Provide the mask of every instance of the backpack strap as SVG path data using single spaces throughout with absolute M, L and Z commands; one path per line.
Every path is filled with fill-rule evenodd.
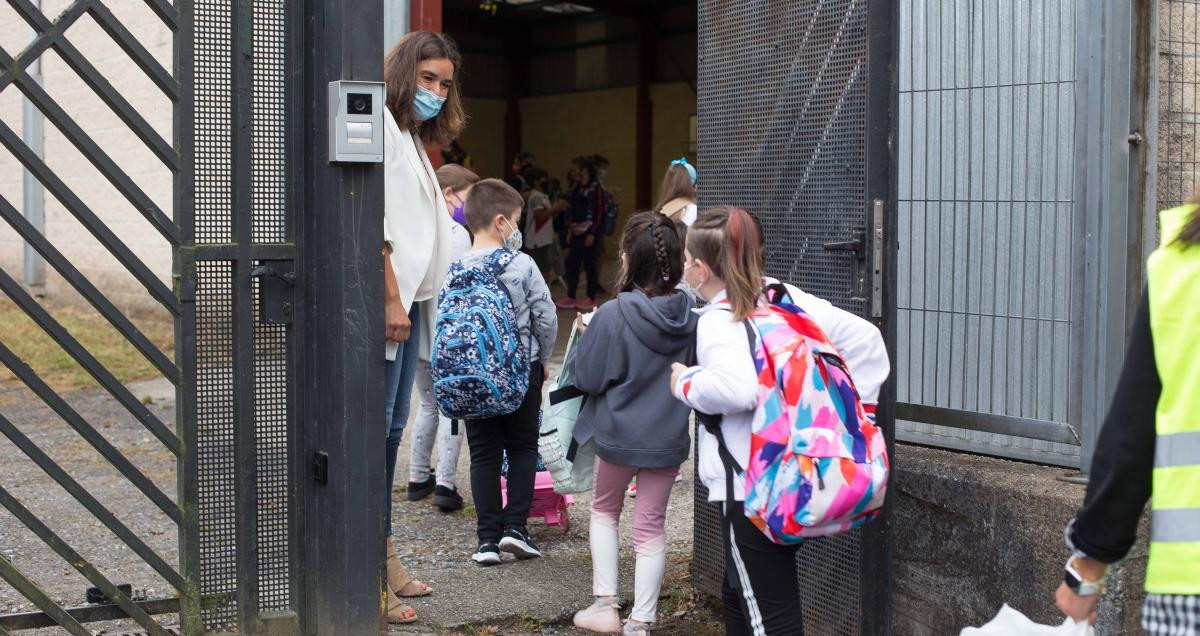
M 492 252 L 487 258 L 484 263 L 487 268 L 493 275 L 498 277 L 517 255 L 517 251 L 507 248 L 499 248 Z
M 726 502 L 734 502 L 733 485 L 733 474 L 743 474 L 744 470 L 733 456 L 725 442 L 720 426 L 723 420 L 723 416 L 718 414 L 706 414 L 697 412 L 697 422 L 718 440 L 718 452 L 726 471 Z M 747 336 L 749 347 L 753 358 L 756 349 L 757 341 L 755 330 L 748 318 L 743 323 Z
M 573 385 L 568 385 L 556 389 L 556 390 L 549 392 L 548 399 L 549 404 L 553 405 L 576 398 L 582 397 L 586 397 L 587 394 Z
M 794 299 L 791 298 L 790 293 L 787 288 L 783 283 L 774 283 L 764 288 L 764 294 L 771 304 L 776 305 L 785 303 L 790 304 L 794 304 Z

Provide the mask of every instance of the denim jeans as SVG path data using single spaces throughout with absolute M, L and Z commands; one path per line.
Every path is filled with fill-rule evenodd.
M 412 325 L 409 340 L 399 344 L 394 361 L 386 361 L 385 378 L 385 388 L 386 404 L 385 408 L 386 430 L 386 520 L 387 536 L 392 536 L 392 503 L 396 460 L 410 409 L 410 398 L 416 370 L 420 337 L 420 317 L 417 303 L 413 303 L 408 316 Z

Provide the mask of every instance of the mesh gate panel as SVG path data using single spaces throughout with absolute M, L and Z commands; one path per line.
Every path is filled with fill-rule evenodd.
M 229 261 L 196 263 L 196 405 L 200 578 L 199 586 L 201 597 L 224 595 L 228 601 L 201 613 L 206 629 L 221 630 L 237 625 L 237 573 L 234 410 L 233 301 L 233 265 Z M 232 6 L 228 0 L 197 0 L 194 5 L 194 157 L 195 173 L 194 234 L 196 243 L 230 243 L 233 239 L 231 140 L 232 113 L 231 68 Z
M 251 279 L 249 295 L 244 294 L 245 277 L 261 261 L 201 260 L 196 263 L 196 373 L 200 591 L 203 596 L 221 595 L 226 601 L 202 613 L 207 630 L 239 629 L 239 616 L 294 608 L 293 568 L 292 423 L 290 358 L 291 328 L 263 322 L 263 287 L 258 279 Z M 245 255 L 247 244 L 284 244 L 290 239 L 286 181 L 285 142 L 287 80 L 284 73 L 287 5 L 283 0 L 253 0 L 250 7 L 252 57 L 250 103 L 249 171 L 235 169 L 234 109 L 240 108 L 232 69 L 234 4 L 232 0 L 196 0 L 194 11 L 195 194 L 194 233 L 198 249 L 233 244 Z M 234 210 L 235 189 L 249 187 L 250 210 Z M 251 566 L 242 561 L 239 552 L 239 531 L 242 542 L 253 545 L 256 556 Z M 238 427 L 238 405 L 249 403 L 253 425 Z M 243 368 L 254 378 L 247 394 L 238 394 L 238 377 Z M 236 462 L 238 452 L 253 456 L 254 477 Z M 237 330 L 251 333 L 249 350 L 237 350 Z M 239 581 L 239 564 L 257 585 Z
M 194 231 L 196 243 L 230 243 L 232 236 L 231 95 L 230 47 L 232 10 L 230 0 L 196 0 L 194 4 L 194 39 L 193 48 L 195 201 L 194 206 Z
M 257 512 L 257 550 L 259 581 L 259 609 L 263 611 L 285 610 L 291 607 L 289 572 L 291 533 L 290 524 L 289 417 L 288 364 L 289 332 L 286 326 L 259 323 L 258 319 L 261 309 L 260 288 L 256 280 L 254 288 L 255 322 L 254 332 L 256 451 L 258 507 Z
M 260 288 L 256 282 L 253 292 L 254 302 L 255 415 L 257 487 L 257 539 L 259 609 L 263 611 L 285 610 L 291 607 L 291 585 L 289 575 L 291 549 L 290 453 L 289 372 L 290 329 L 286 326 L 259 322 L 261 307 Z M 251 230 L 253 241 L 259 243 L 287 241 L 285 141 L 286 86 L 284 72 L 286 41 L 284 0 L 256 0 L 253 4 L 253 39 L 254 49 L 252 112 L 252 193 Z
M 701 0 L 699 14 L 700 44 L 698 126 L 701 208 L 724 203 L 742 205 L 760 217 L 766 232 L 768 274 L 796 284 L 848 311 L 863 314 L 862 282 L 851 253 L 824 249 L 826 244 L 859 239 L 866 225 L 867 0 L 776 0 L 752 3 Z M 851 532 L 835 538 L 807 542 L 798 554 L 798 572 L 806 630 L 814 634 L 857 633 L 860 603 L 859 532 Z M 692 570 L 697 586 L 718 595 L 724 560 L 715 508 L 703 503 L 708 493 L 697 486 L 695 548 Z
M 236 624 L 237 609 L 233 594 L 237 588 L 237 559 L 236 534 L 234 402 L 232 264 L 228 262 L 208 261 L 196 264 L 196 411 L 199 508 L 200 595 L 204 596 L 228 594 L 230 602 L 202 612 L 205 626 L 211 629 L 222 629 Z
M 283 0 L 256 0 L 253 5 L 253 42 L 254 46 L 253 89 L 253 150 L 252 154 L 253 188 L 252 234 L 254 242 L 284 242 L 288 239 L 285 209 L 285 187 L 286 171 L 284 162 L 285 140 L 284 132 L 286 92 L 284 70 L 286 45 L 285 38 L 285 8 Z

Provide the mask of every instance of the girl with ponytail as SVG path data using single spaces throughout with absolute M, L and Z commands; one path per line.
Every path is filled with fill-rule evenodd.
M 743 208 L 721 207 L 703 211 L 687 232 L 684 279 L 707 303 L 701 310 L 697 328 L 696 357 L 693 366 L 674 364 L 670 381 L 671 391 L 685 406 L 700 413 L 720 415 L 719 433 L 737 465 L 747 466 L 750 454 L 751 424 L 758 401 L 759 383 L 750 345 L 757 346 L 758 334 L 745 320 L 764 301 L 761 234 L 751 216 Z M 775 545 L 750 523 L 743 510 L 745 482 L 741 475 L 734 475 L 732 489 L 735 501 L 726 501 L 727 477 L 717 437 L 701 426 L 698 436 L 698 478 L 708 487 L 709 501 L 719 504 L 728 572 L 723 581 L 726 634 L 800 635 L 802 622 L 795 602 L 800 595 L 795 572 L 796 546 Z
M 589 534 L 592 556 L 595 603 L 575 615 L 576 626 L 598 632 L 648 633 L 654 622 L 665 564 L 665 518 L 668 499 L 680 465 L 687 459 L 690 447 L 689 424 L 690 409 L 661 390 L 652 389 L 668 376 L 672 364 L 691 360 L 697 319 L 692 297 L 677 288 L 682 275 L 683 245 L 673 221 L 656 212 L 640 212 L 629 219 L 620 242 L 622 268 L 618 296 L 597 309 L 578 343 L 570 364 L 575 386 L 588 395 L 573 432 L 577 443 L 595 440 L 596 468 Z M 633 539 L 636 554 L 634 604 L 628 622 L 621 624 L 617 599 L 619 526 L 626 488 L 636 477 L 638 490 L 634 512 Z

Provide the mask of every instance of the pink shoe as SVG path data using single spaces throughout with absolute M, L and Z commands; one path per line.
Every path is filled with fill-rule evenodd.
M 573 622 L 576 627 L 594 632 L 607 633 L 621 633 L 623 628 L 618 611 L 620 607 L 615 599 L 605 598 L 597 598 L 592 605 L 576 613 Z
M 594 299 L 589 297 L 585 297 L 584 299 L 577 301 L 574 305 L 576 309 L 583 311 L 587 311 L 592 309 L 595 307 L 595 303 Z
M 576 299 L 564 296 L 555 302 L 555 306 L 560 309 L 572 309 L 580 307 L 577 303 Z

